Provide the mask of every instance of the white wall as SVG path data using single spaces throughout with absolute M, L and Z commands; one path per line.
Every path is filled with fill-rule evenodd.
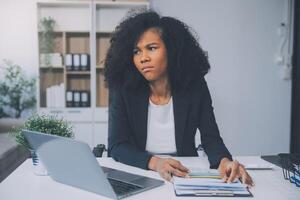
M 276 33 L 278 27 L 284 18 L 284 10 L 287 0 L 190 0 L 152 0 L 153 7 L 163 14 L 177 17 L 193 27 L 200 36 L 200 42 L 204 49 L 209 52 L 209 58 L 212 68 L 211 72 L 206 77 L 212 94 L 216 117 L 223 139 L 233 154 L 246 155 L 272 154 L 289 151 L 290 127 L 290 114 L 291 82 L 281 80 L 279 74 L 279 68 L 274 61 L 274 56 L 278 50 L 280 37 Z M 37 50 L 37 23 L 36 0 L 0 0 L 0 65 L 4 58 L 9 59 L 22 66 L 28 73 L 36 75 L 38 67 Z
M 200 37 L 200 43 L 204 49 L 208 51 L 211 70 L 206 77 L 212 96 L 215 113 L 220 132 L 226 144 L 231 152 L 236 155 L 251 155 L 272 154 L 289 151 L 290 125 L 291 81 L 285 81 L 280 78 L 280 67 L 273 61 L 281 42 L 281 38 L 277 33 L 278 26 L 285 18 L 284 12 L 287 4 L 287 0 L 206 0 L 152 0 L 152 7 L 162 14 L 179 18 L 195 29 Z
M 3 63 L 3 59 L 8 59 L 19 65 L 26 70 L 28 74 L 37 75 L 38 68 L 37 49 L 38 45 L 37 34 L 37 17 L 36 4 L 37 0 L 0 0 L 0 65 L 4 64 Z

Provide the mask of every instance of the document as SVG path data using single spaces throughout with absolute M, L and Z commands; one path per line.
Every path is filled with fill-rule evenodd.
M 252 156 L 248 156 L 246 157 L 236 158 L 239 162 L 245 166 L 245 169 L 250 170 L 271 170 L 275 168 L 275 165 L 264 160 L 258 157 Z
M 174 177 L 173 180 L 174 189 L 177 196 L 252 196 L 248 189 L 246 185 L 242 183 L 238 180 L 232 183 L 226 183 L 222 180 L 218 171 L 216 170 L 190 169 L 191 171 L 186 178 L 178 177 Z

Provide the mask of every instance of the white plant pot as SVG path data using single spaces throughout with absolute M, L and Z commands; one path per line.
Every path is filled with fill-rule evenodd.
M 39 160 L 38 156 L 34 150 L 30 150 L 31 155 L 33 164 L 33 170 L 35 175 L 42 176 L 47 176 L 48 174 L 48 173 L 43 164 L 41 161 L 42 160 Z

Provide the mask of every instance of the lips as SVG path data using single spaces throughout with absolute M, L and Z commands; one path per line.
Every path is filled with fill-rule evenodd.
M 147 72 L 151 71 L 155 68 L 152 66 L 146 66 L 142 67 L 142 72 L 146 73 Z

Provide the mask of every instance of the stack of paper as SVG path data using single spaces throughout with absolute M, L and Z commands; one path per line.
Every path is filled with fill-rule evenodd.
M 247 186 L 243 184 L 238 180 L 232 183 L 224 183 L 220 176 L 219 172 L 216 170 L 192 170 L 189 174 L 187 178 L 174 177 L 173 182 L 176 195 L 180 196 L 184 195 L 184 196 L 188 195 L 197 196 L 251 196 L 251 194 L 247 188 Z
M 62 57 L 60 53 L 46 53 L 44 54 L 40 54 L 40 67 L 62 67 L 63 65 Z
M 46 88 L 46 106 L 50 108 L 63 108 L 65 105 L 65 87 L 64 83 L 59 84 L 61 85 L 56 85 Z

